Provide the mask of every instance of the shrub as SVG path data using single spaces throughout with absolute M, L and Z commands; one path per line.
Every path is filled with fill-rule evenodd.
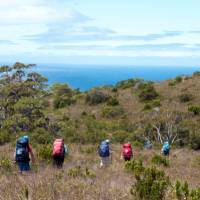
M 72 104 L 76 102 L 75 101 L 74 99 L 70 97 L 60 96 L 56 96 L 55 98 L 54 96 L 53 105 L 54 109 L 58 109 L 63 108 Z
M 137 147 L 141 149 L 145 146 L 144 145 L 142 141 L 135 140 L 133 143 L 133 147 Z
M 188 102 L 192 100 L 193 98 L 192 94 L 186 93 L 182 94 L 179 96 L 179 98 L 180 102 L 184 102 L 182 103 L 187 102 Z
M 71 137 L 69 141 L 71 142 L 85 144 L 97 143 L 105 138 L 106 138 L 107 135 L 103 132 L 98 130 L 94 130 L 92 131 L 79 132 L 73 137 Z
M 197 189 L 193 189 L 190 193 L 191 200 L 199 200 L 200 198 L 200 188 L 195 188 Z
M 110 106 L 104 106 L 102 110 L 102 113 L 103 117 L 110 118 L 114 118 L 119 116 L 125 113 L 124 112 L 124 111 L 121 106 L 114 106 L 116 107 Z
M 152 83 L 143 83 L 145 84 L 141 84 L 141 86 L 139 88 L 139 100 L 142 101 L 151 101 L 155 99 L 159 96 Z
M 168 177 L 166 177 L 164 171 L 157 170 L 156 168 L 147 168 L 143 170 L 144 171 L 140 174 L 139 178 L 136 179 L 136 183 L 132 186 L 131 192 L 134 196 L 135 194 L 136 199 L 141 200 L 150 200 L 148 199 L 157 200 L 162 200 L 165 198 L 165 194 L 170 182 Z
M 193 112 L 194 115 L 199 115 L 200 113 L 200 106 L 191 105 L 188 107 L 188 111 Z
M 126 89 L 132 87 L 133 87 L 138 83 L 143 82 L 143 80 L 141 79 L 127 79 L 129 80 L 124 80 L 119 82 L 116 84 L 116 88 Z
M 31 134 L 31 141 L 32 139 L 35 143 L 42 144 L 47 144 L 51 143 L 52 139 L 52 137 L 45 129 L 41 128 L 37 128 L 37 130 L 36 128 L 33 134 Z
M 76 166 L 76 167 L 69 169 L 68 173 L 68 177 L 69 176 L 74 178 L 83 176 L 84 177 L 95 177 L 95 173 L 90 170 L 86 167 L 87 168 L 83 168 L 80 166 Z
M 46 145 L 40 145 L 37 149 L 37 155 L 40 160 L 47 161 L 51 161 L 52 157 L 52 145 L 48 145 L 50 144 Z
M 190 191 L 189 193 L 189 190 L 188 184 L 187 182 L 183 182 L 185 183 L 183 184 L 182 185 L 180 181 L 176 181 L 175 188 L 176 196 L 178 200 L 187 199 L 188 199 Z
M 119 143 L 123 143 L 130 137 L 131 133 L 121 130 L 122 131 L 118 130 L 120 131 L 117 131 L 113 133 L 112 134 L 112 141 L 115 142 Z
M 190 147 L 195 150 L 200 150 L 200 134 L 196 133 L 194 133 L 190 135 L 190 141 L 189 144 L 190 142 Z
M 0 160 L 0 170 L 6 171 L 10 172 L 12 168 L 12 164 L 10 160 L 11 159 L 9 159 L 5 157 L 1 157 Z
M 193 73 L 193 76 L 200 76 L 200 71 L 197 71 Z
M 119 105 L 119 102 L 116 97 L 113 97 L 109 99 L 107 103 L 107 105 L 111 106 L 115 106 Z
M 110 96 L 107 94 L 101 91 L 97 90 L 94 90 L 90 92 L 86 95 L 86 103 L 88 103 L 90 105 L 95 105 L 106 102 L 110 99 Z
M 183 79 L 181 76 L 177 76 L 175 79 L 175 83 L 181 83 Z
M 143 173 L 144 169 L 143 165 L 142 160 L 133 160 L 129 161 L 126 161 L 125 163 L 125 167 L 127 170 L 128 171 L 134 174 L 136 179 L 139 180 L 142 173 Z
M 157 154 L 155 154 L 152 159 L 152 161 L 151 159 L 152 163 L 159 165 L 162 165 L 166 167 L 169 166 L 169 161 L 164 157 Z
M 149 103 L 145 103 L 143 110 L 151 110 L 152 108 L 151 104 Z
M 2 145 L 11 141 L 11 137 L 9 133 L 7 131 L 3 130 L 1 130 L 0 135 L 0 145 Z

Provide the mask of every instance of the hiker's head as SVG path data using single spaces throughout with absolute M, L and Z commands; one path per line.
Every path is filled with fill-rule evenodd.
M 107 139 L 104 141 L 108 144 L 111 142 L 109 141 L 111 140 Z

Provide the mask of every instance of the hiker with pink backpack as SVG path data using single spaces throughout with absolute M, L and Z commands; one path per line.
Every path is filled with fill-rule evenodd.
M 55 139 L 53 145 L 53 151 L 52 155 L 53 159 L 53 166 L 58 168 L 62 168 L 63 166 L 64 161 L 66 154 L 67 156 L 68 151 L 67 147 L 64 143 L 64 139 L 60 138 L 62 139 Z
M 123 144 L 121 152 L 121 159 L 124 159 L 126 161 L 130 161 L 132 159 L 133 155 L 133 153 L 131 143 L 128 142 L 128 143 Z

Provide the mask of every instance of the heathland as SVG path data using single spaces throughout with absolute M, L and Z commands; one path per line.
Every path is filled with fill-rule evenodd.
M 1 172 L 0 199 L 85 199 L 89 200 L 98 199 L 107 200 L 134 199 L 145 200 L 150 199 L 154 200 L 165 199 L 187 199 L 196 200 L 200 199 L 200 155 L 198 151 L 200 147 L 200 88 L 200 72 L 196 72 L 191 76 L 181 76 L 161 82 L 151 82 L 140 79 L 131 79 L 122 81 L 112 86 L 97 87 L 85 92 L 72 89 L 66 84 L 55 84 L 48 88 L 46 78 L 34 71 L 34 65 L 27 65 L 20 63 L 16 63 L 12 66 L 0 66 L 0 153 L 0 168 Z M 16 167 L 13 163 L 13 155 L 16 139 L 20 136 L 28 133 L 37 161 L 32 167 L 32 172 L 27 176 L 22 176 L 17 173 Z M 58 137 L 63 137 L 70 148 L 62 170 L 55 170 L 51 165 L 52 141 Z M 97 152 L 97 147 L 100 141 L 107 138 L 111 140 L 112 153 L 112 164 L 106 169 L 99 169 L 99 158 Z M 121 144 L 128 141 L 132 143 L 134 152 L 134 160 L 126 163 L 120 159 L 120 152 Z M 163 157 L 160 153 L 161 145 L 167 139 L 171 145 L 170 157 Z M 153 150 L 144 150 L 143 145 L 146 140 L 152 141 Z

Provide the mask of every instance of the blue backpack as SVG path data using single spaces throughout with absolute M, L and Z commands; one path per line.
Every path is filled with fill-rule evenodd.
M 168 155 L 170 150 L 170 147 L 168 142 L 165 142 L 163 145 L 163 151 L 164 155 Z
M 20 137 L 18 141 L 17 140 L 16 149 L 16 157 L 15 155 L 16 161 L 21 162 L 29 162 L 30 160 L 29 156 L 28 143 L 28 139 L 23 137 Z
M 102 157 L 109 157 L 110 153 L 109 148 L 109 144 L 105 141 L 104 141 L 100 144 L 99 149 L 99 156 Z

